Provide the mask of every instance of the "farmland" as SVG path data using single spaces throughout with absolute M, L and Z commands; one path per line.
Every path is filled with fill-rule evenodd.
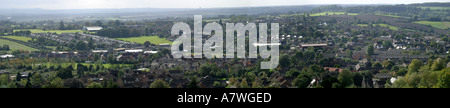
M 392 30 L 398 30 L 398 27 L 393 26 L 385 24 L 371 24 L 374 26 L 387 27 Z M 368 24 L 356 24 L 359 26 L 368 26 Z
M 376 15 L 385 16 L 397 18 L 402 17 L 400 16 L 388 14 L 380 14 L 378 13 L 374 15 Z
M 30 30 L 32 34 L 33 33 L 49 33 L 47 32 L 60 34 L 63 33 L 74 33 L 79 32 L 81 33 L 85 31 L 79 30 L 46 30 L 46 31 L 39 29 L 21 29 L 19 30 L 14 30 L 14 32 L 17 31 Z
M 15 50 L 19 50 L 34 51 L 38 51 L 37 49 L 31 48 L 21 44 L 14 42 L 6 40 L 0 39 L 1 46 L 2 45 L 9 45 L 10 49 L 11 50 L 7 52 L 10 52 Z
M 345 15 L 345 12 L 323 12 L 319 13 L 315 13 L 310 15 L 311 16 L 324 16 L 339 15 Z M 347 13 L 347 15 L 359 15 L 356 13 Z
M 450 28 L 450 22 L 439 22 L 425 21 L 415 21 L 417 22 L 412 22 L 414 23 L 426 25 L 429 25 L 433 27 L 441 29 L 445 29 Z
M 122 38 L 114 38 L 116 39 L 126 41 L 133 42 L 141 44 L 146 43 L 144 42 L 149 41 L 151 43 L 156 45 L 161 44 L 167 43 L 171 44 L 173 43 L 165 38 L 161 38 L 157 36 L 140 36 L 142 37 L 138 37 Z
M 24 41 L 25 42 L 29 42 L 27 41 L 32 40 L 32 38 L 20 36 L 3 36 L 3 37 L 12 39 L 17 40 Z

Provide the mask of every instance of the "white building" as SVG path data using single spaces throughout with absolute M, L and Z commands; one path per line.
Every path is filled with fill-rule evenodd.
M 1 55 L 0 57 L 3 58 L 14 58 L 16 56 L 9 54 L 5 54 L 7 55 Z
M 102 27 L 97 26 L 87 27 L 83 26 L 82 30 L 85 31 L 98 31 L 102 29 Z

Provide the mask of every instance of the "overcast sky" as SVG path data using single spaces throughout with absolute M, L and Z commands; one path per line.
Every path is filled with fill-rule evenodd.
M 322 4 L 408 4 L 412 3 L 435 2 L 450 2 L 450 0 L 0 0 L 1 8 L 15 9 L 28 8 L 55 9 L 90 9 L 113 8 L 198 8 L 227 7 L 235 7 L 258 6 L 270 6 L 293 5 L 299 5 Z

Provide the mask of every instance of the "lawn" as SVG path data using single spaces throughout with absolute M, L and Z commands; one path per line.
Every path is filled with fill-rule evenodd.
M 25 42 L 29 42 L 27 41 L 32 40 L 32 38 L 21 36 L 1 36 L 3 37 L 12 39 L 17 40 L 24 41 Z
M 138 37 L 122 38 L 114 38 L 116 39 L 126 41 L 138 43 L 142 44 L 146 42 L 146 41 L 150 41 L 149 42 L 156 45 L 161 44 L 167 43 L 171 44 L 173 43 L 165 38 L 161 38 L 158 36 L 140 36 L 142 37 Z
M 345 13 L 346 12 L 320 12 L 322 13 L 318 13 L 310 14 L 310 16 L 327 16 L 326 14 L 328 13 L 328 16 L 334 15 L 332 14 L 337 15 L 344 15 Z M 359 15 L 356 13 L 347 13 L 347 15 Z
M 412 22 L 414 23 L 426 25 L 431 25 L 433 27 L 441 29 L 445 29 L 450 28 L 450 22 L 440 22 L 426 21 L 415 21 L 417 22 Z
M 39 29 L 21 29 L 19 30 L 14 30 L 14 32 L 17 31 L 25 30 L 29 30 L 33 33 L 48 33 L 46 32 L 54 33 L 56 32 L 57 34 L 66 33 L 74 33 L 78 32 L 82 33 L 85 31 L 79 30 L 46 30 L 46 31 Z
M 387 27 L 392 30 L 398 30 L 398 27 L 389 25 L 387 24 L 371 24 L 374 26 L 380 25 L 378 26 L 383 27 Z M 369 26 L 366 24 L 356 24 L 359 26 Z
M 34 51 L 38 51 L 37 49 L 31 48 L 27 46 L 14 42 L 7 40 L 0 39 L 0 43 L 2 46 L 6 44 L 7 45 L 9 45 L 10 49 L 8 52 L 9 53 L 15 50 L 19 50 Z

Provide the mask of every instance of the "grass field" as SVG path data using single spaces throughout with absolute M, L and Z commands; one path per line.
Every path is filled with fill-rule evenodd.
M 48 33 L 46 32 L 54 33 L 56 32 L 57 34 L 66 33 L 74 33 L 78 32 L 82 33 L 85 31 L 79 30 L 46 30 L 46 31 L 39 29 L 21 29 L 19 30 L 14 30 L 14 32 L 16 31 L 25 30 L 29 30 L 33 33 Z
M 414 23 L 426 25 L 431 25 L 433 27 L 441 29 L 445 29 L 450 28 L 450 22 L 439 22 L 425 21 L 415 21 L 417 22 L 412 22 Z
M 387 27 L 392 30 L 398 30 L 398 27 L 393 26 L 386 24 L 371 24 L 374 26 L 380 25 L 378 26 L 383 27 Z M 359 26 L 368 26 L 368 24 L 356 24 Z
M 31 48 L 27 46 L 14 42 L 7 40 L 0 39 L 0 45 L 2 45 L 2 46 L 6 44 L 7 45 L 9 45 L 10 49 L 11 50 L 7 51 L 9 53 L 15 50 L 19 50 L 34 51 L 38 51 L 37 49 Z
M 431 10 L 450 10 L 450 7 L 420 7 L 418 8 L 424 9 L 428 9 L 429 8 Z
M 17 40 L 24 41 L 25 42 L 29 42 L 27 41 L 32 40 L 32 38 L 21 36 L 1 36 L 3 37 L 12 39 Z
M 203 21 L 207 22 L 219 22 L 221 20 L 219 19 L 210 19 L 206 20 Z M 222 21 L 230 21 L 230 19 L 222 19 Z
M 332 14 L 337 15 L 344 15 L 345 13 L 346 12 L 321 12 L 323 13 L 318 13 L 310 14 L 310 16 L 327 16 L 326 14 L 328 13 L 328 16 L 334 15 Z M 347 13 L 347 15 L 359 15 L 356 13 Z
M 304 16 L 306 14 L 291 14 L 289 15 L 279 15 L 282 17 L 286 17 L 299 16 Z
M 392 15 L 382 14 L 376 13 L 376 15 L 385 16 L 397 18 L 401 17 L 402 16 Z
M 138 37 L 122 38 L 114 38 L 116 39 L 126 41 L 138 43 L 142 44 L 146 42 L 146 41 L 150 41 L 149 42 L 156 45 L 166 43 L 172 44 L 173 43 L 165 38 L 161 38 L 157 36 L 140 36 L 142 37 Z

